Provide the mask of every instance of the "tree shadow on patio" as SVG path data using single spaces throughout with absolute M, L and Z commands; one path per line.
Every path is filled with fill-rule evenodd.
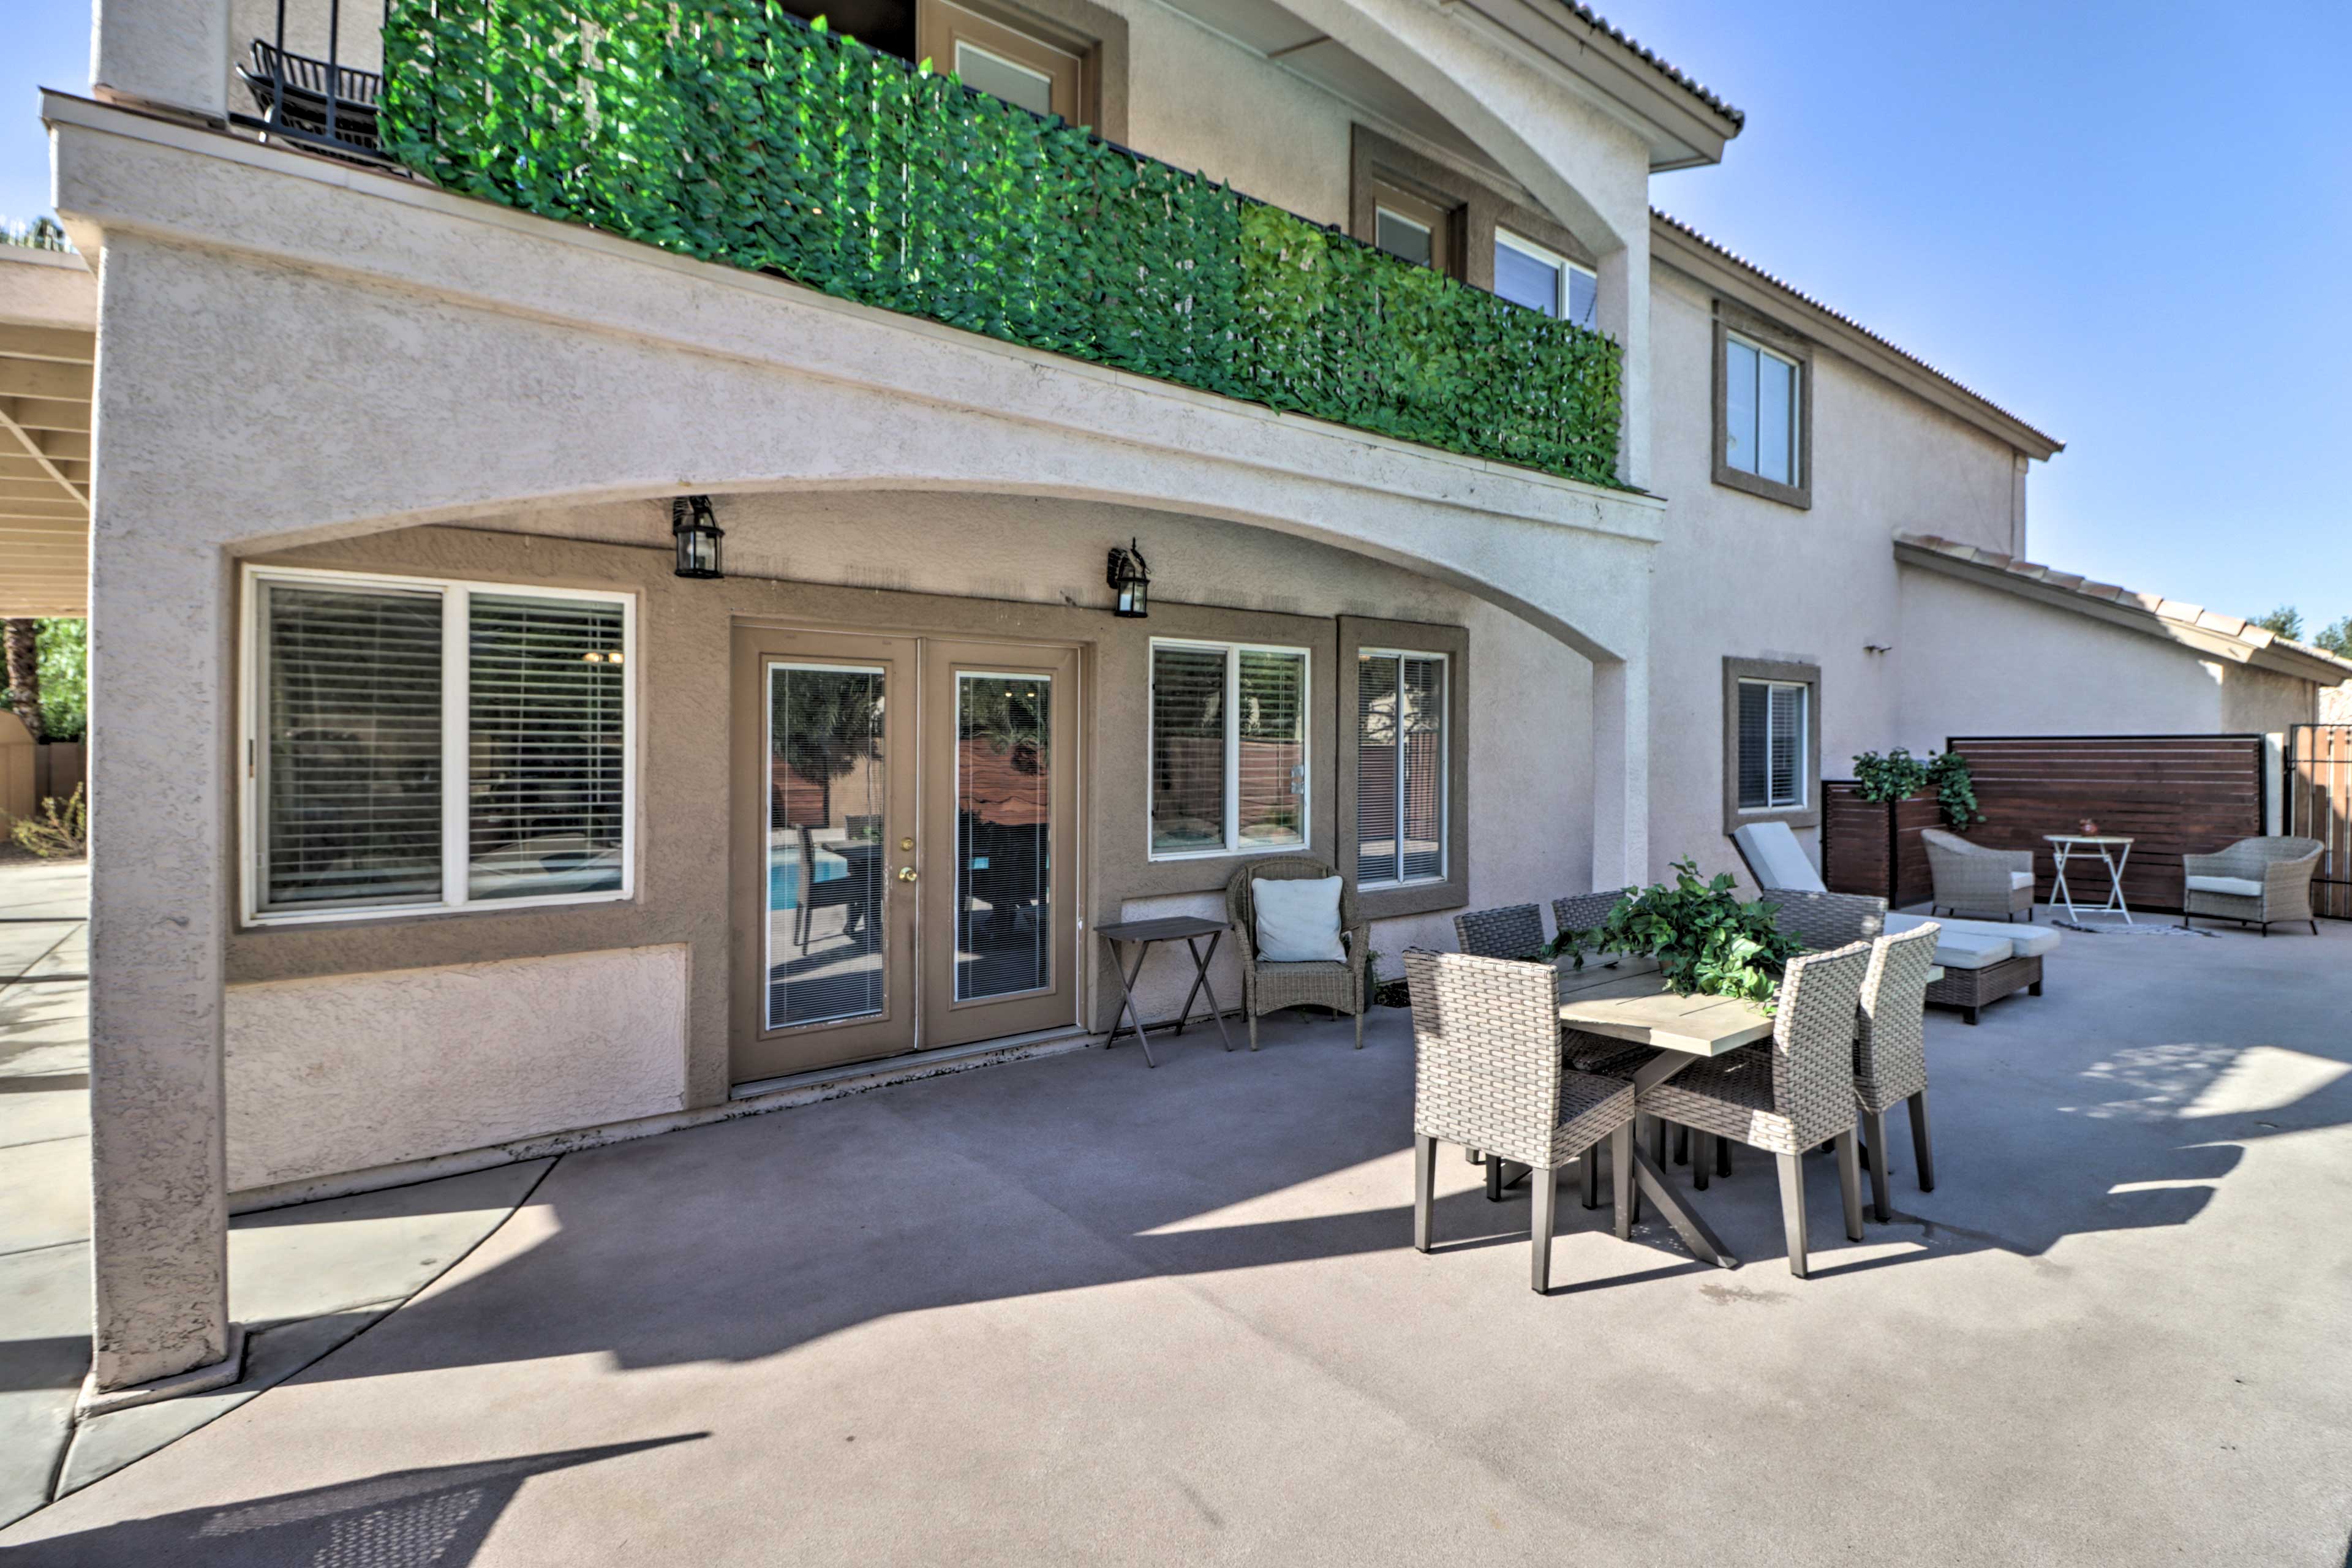
M 506 1507 L 533 1476 L 709 1436 L 697 1432 L 658 1438 L 394 1472 L 364 1479 L 235 1503 L 135 1519 L 12 1548 L 11 1568 L 119 1568 L 125 1564 L 171 1564 L 174 1568 L 267 1568 L 270 1565 L 350 1564 L 356 1568 L 460 1568 L 473 1561 Z

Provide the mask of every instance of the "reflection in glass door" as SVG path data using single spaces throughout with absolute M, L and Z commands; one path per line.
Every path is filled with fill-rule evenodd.
M 1051 893 L 1052 853 L 1053 685 L 1049 675 L 959 672 L 956 679 L 955 997 L 960 1002 L 1016 994 L 1051 986 L 1055 911 Z
M 767 666 L 765 1026 L 770 1030 L 878 1015 L 887 1002 L 885 890 L 887 779 L 884 722 L 886 673 L 882 668 L 774 663 Z

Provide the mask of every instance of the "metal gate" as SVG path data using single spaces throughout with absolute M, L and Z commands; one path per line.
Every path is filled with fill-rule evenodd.
M 2317 839 L 2325 847 L 2312 890 L 2314 911 L 2324 917 L 2352 920 L 2352 724 L 2313 724 L 2294 726 L 2288 735 L 2285 775 L 2285 830 L 2288 835 Z

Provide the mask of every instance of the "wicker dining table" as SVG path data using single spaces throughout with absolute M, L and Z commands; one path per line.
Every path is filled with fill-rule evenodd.
M 1773 1035 L 1774 1018 L 1755 1005 L 1720 996 L 1679 995 L 1667 989 L 1654 959 L 1631 957 L 1578 969 L 1570 959 L 1559 960 L 1559 1016 L 1562 1026 L 1653 1047 L 1659 1053 L 1637 1070 L 1633 1080 L 1639 1096 L 1703 1058 L 1723 1056 Z M 1635 1140 L 1633 1177 L 1639 1192 L 1655 1205 L 1692 1252 L 1701 1260 L 1729 1269 L 1738 1264 L 1700 1216 L 1681 1200 L 1654 1152 Z M 1944 973 L 1932 968 L 1931 983 Z

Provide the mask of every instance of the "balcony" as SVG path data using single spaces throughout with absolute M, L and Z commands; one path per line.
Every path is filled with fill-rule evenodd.
M 444 188 L 1003 340 L 1422 445 L 1617 487 L 1621 352 L 1606 336 L 1531 311 L 1049 117 L 1042 118 L 844 37 L 751 4 L 719 4 L 686 21 L 615 0 L 399 0 L 384 18 L 382 79 L 257 43 L 247 76 L 265 128 L 316 149 L 392 159 Z

